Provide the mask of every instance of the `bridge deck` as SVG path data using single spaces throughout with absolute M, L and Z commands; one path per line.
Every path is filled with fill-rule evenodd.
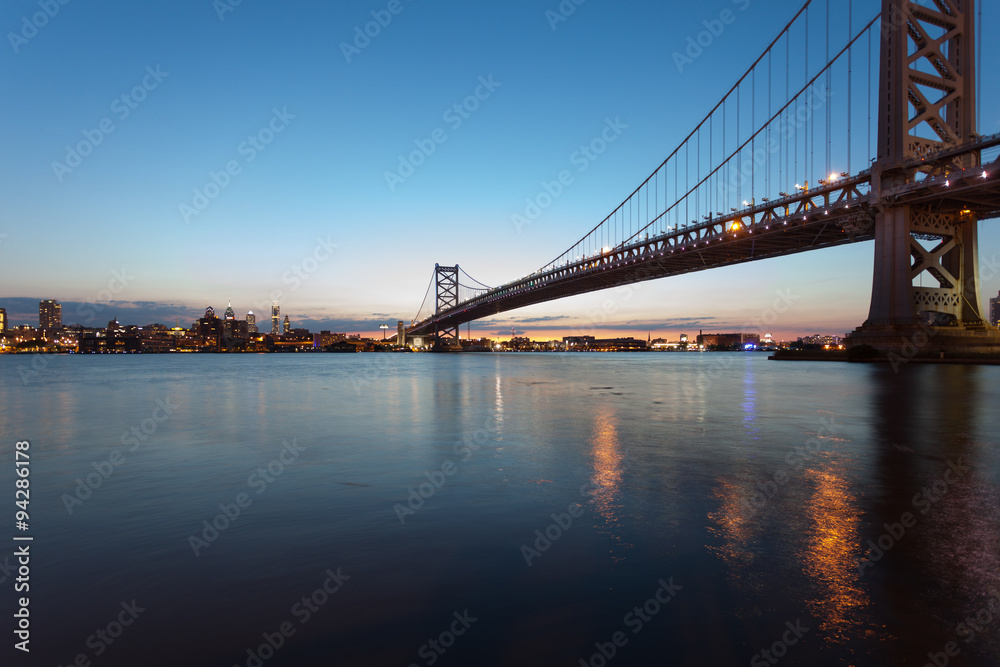
M 546 301 L 627 284 L 873 239 L 877 202 L 870 201 L 871 172 L 866 172 L 838 180 L 819 188 L 738 211 L 729 216 L 711 219 L 536 273 L 494 289 L 409 327 L 408 334 L 418 335 Z M 989 165 L 912 182 L 891 191 L 883 190 L 883 203 L 919 205 L 933 203 L 945 210 L 967 209 L 981 219 L 1000 217 L 1000 160 Z M 919 160 L 925 164 L 929 161 L 951 162 L 956 156 L 1000 145 L 1000 134 L 976 140 L 975 144 L 959 147 Z

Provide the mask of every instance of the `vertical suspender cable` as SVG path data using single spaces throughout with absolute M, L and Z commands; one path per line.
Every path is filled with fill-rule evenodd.
M 794 182 L 798 185 L 798 148 L 800 129 L 799 125 L 798 108 L 800 101 L 796 98 L 795 103 L 792 107 L 795 111 L 794 116 L 794 128 L 795 126 L 793 151 L 794 163 Z
M 872 87 L 871 83 L 872 61 L 871 57 L 872 45 L 872 32 L 869 27 L 868 34 L 868 47 L 867 90 L 867 147 L 866 156 L 872 158 L 871 151 L 872 129 L 871 118 L 871 95 Z
M 852 93 L 852 64 L 853 46 L 848 53 L 848 77 L 847 100 L 847 133 L 848 137 L 847 148 L 847 173 L 854 174 L 851 164 L 851 141 Z M 853 0 L 849 0 L 848 4 L 849 8 L 848 13 L 848 38 L 851 39 L 853 32 Z
M 979 128 L 983 127 L 981 118 L 982 90 L 982 8 L 986 0 L 979 0 L 978 17 L 976 25 L 976 30 L 978 34 L 976 38 L 976 57 L 977 61 L 976 70 L 976 75 L 977 79 L 976 88 L 977 107 L 976 114 L 976 133 L 979 133 Z
M 790 31 L 786 36 L 786 76 L 785 95 L 784 99 L 787 105 L 790 98 L 790 52 L 791 48 L 790 39 Z M 791 164 L 789 158 L 789 145 L 794 143 L 794 137 L 792 142 L 787 141 L 786 136 L 785 147 L 785 169 L 791 172 Z M 790 129 L 794 129 L 793 116 L 794 108 L 790 108 L 787 113 L 787 117 Z M 785 182 L 783 187 L 788 188 L 788 182 Z M 797 136 L 797 131 L 796 129 L 793 136 Z M 792 181 L 794 182 L 794 175 Z
M 740 125 L 741 115 L 741 85 L 737 89 L 737 99 L 736 144 L 738 148 L 740 145 L 740 133 L 741 129 Z M 740 201 L 742 197 L 742 172 L 739 171 L 738 176 L 737 201 Z M 742 150 L 739 150 L 736 156 L 736 164 L 738 171 L 740 168 L 739 162 L 742 154 Z
M 813 152 L 811 148 L 814 144 L 815 138 L 814 131 L 814 127 L 812 123 L 812 110 L 807 108 L 808 111 L 806 125 L 806 141 L 804 159 L 805 179 L 806 183 L 813 172 Z M 808 83 L 809 79 L 809 17 L 810 11 L 807 7 L 805 21 L 805 34 L 804 83 Z M 809 96 L 807 93 L 807 101 Z
M 826 125 L 825 129 L 826 135 L 826 143 L 825 148 L 826 158 L 824 172 L 824 178 L 829 177 L 831 166 L 831 124 L 832 120 L 831 87 L 831 77 L 833 68 L 831 67 L 827 69 L 826 78 Z M 825 62 L 829 64 L 830 44 L 830 0 L 826 0 L 826 29 L 825 52 Z

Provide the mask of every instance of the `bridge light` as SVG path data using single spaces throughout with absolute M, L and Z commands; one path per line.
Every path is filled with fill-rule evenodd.
M 985 171 L 983 171 L 982 176 L 982 178 L 986 179 L 988 177 L 988 173 Z
M 832 173 L 829 177 L 828 181 L 832 182 L 838 180 L 839 176 L 840 175 L 836 173 Z

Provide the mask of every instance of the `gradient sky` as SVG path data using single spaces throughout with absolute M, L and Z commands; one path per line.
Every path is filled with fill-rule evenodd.
M 554 27 L 545 12 L 558 10 L 559 0 L 470 3 L 399 0 L 400 12 L 362 49 L 345 54 L 343 45 L 391 4 L 388 0 L 284 3 L 247 0 L 232 8 L 226 0 L 182 0 L 158 3 L 69 1 L 37 31 L 24 30 L 24 21 L 41 11 L 39 1 L 8 0 L 0 10 L 3 123 L 0 127 L 0 302 L 15 323 L 37 324 L 37 299 L 62 300 L 64 323 L 102 324 L 114 314 L 124 323 L 190 323 L 208 303 L 221 313 L 229 298 L 240 317 L 251 307 L 262 320 L 275 294 L 294 325 L 378 335 L 378 324 L 414 318 L 436 263 L 458 264 L 485 284 L 497 285 L 530 273 L 557 256 L 614 208 L 663 160 L 744 71 L 801 5 L 801 1 L 713 0 L 694 3 L 587 1 Z M 770 308 L 779 291 L 795 295 L 794 306 L 773 323 L 776 337 L 846 332 L 865 320 L 870 296 L 873 244 L 866 243 L 639 284 L 633 292 L 600 292 L 523 309 L 472 325 L 472 335 L 519 331 L 540 339 L 574 333 L 668 336 L 734 329 Z M 569 163 L 575 149 L 598 135 L 609 118 L 629 127 L 531 226 L 516 230 L 510 217 Z M 670 55 L 728 7 L 738 18 L 694 63 L 679 72 Z M 437 130 L 446 138 L 411 176 L 390 188 L 384 174 Z M 989 74 L 982 90 L 981 132 L 1000 132 L 1000 90 Z M 212 200 L 197 202 L 194 195 L 231 163 L 236 167 Z M 981 257 L 997 254 L 1000 225 L 981 223 Z M 478 90 L 486 99 L 465 119 L 445 112 Z M 80 141 L 97 144 L 73 169 L 55 168 Z M 1000 7 L 984 6 L 983 35 L 999 34 Z M 254 148 L 247 140 L 269 126 L 276 130 L 271 143 Z M 992 271 L 982 286 L 986 298 L 1000 290 L 1000 272 Z M 876 13 L 878 2 L 854 1 L 858 18 Z M 997 63 L 997 43 L 986 41 L 982 60 Z M 142 84 L 141 102 L 120 100 Z M 205 205 L 196 215 L 180 207 Z

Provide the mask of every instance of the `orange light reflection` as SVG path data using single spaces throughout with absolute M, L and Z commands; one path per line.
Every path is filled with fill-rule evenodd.
M 605 532 L 624 549 L 632 546 L 623 542 L 621 534 L 621 523 L 618 513 L 621 508 L 620 488 L 622 483 L 624 455 L 620 450 L 615 412 L 611 407 L 603 406 L 596 411 L 594 418 L 594 432 L 592 453 L 594 470 L 592 482 L 596 488 L 592 494 L 594 506 L 597 512 L 605 520 L 605 529 L 598 528 L 599 532 Z M 618 561 L 622 557 L 613 555 L 613 560 Z
M 859 636 L 875 636 L 874 630 L 865 620 L 865 609 L 872 603 L 862 586 L 857 561 L 862 551 L 859 530 L 861 515 L 856 498 L 850 491 L 843 463 L 834 461 L 829 454 L 819 466 L 806 468 L 802 473 L 815 489 L 805 511 L 810 526 L 802 556 L 802 567 L 805 574 L 815 582 L 821 594 L 815 598 L 807 600 L 807 606 L 815 618 L 819 619 L 824 638 L 828 643 L 841 644 Z

